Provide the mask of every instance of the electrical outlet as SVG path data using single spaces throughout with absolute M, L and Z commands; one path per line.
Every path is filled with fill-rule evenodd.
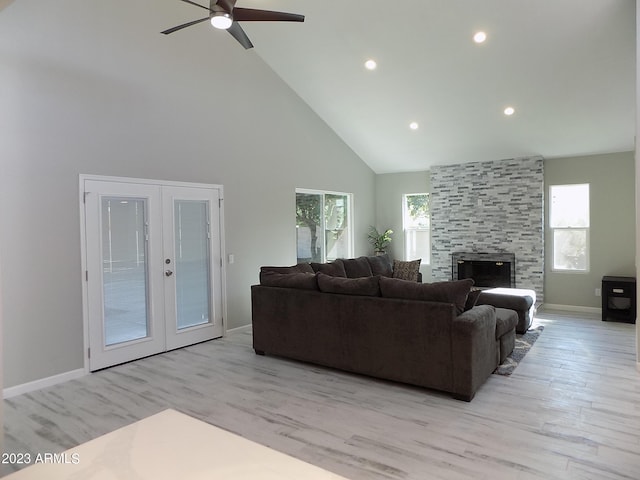
M 601 288 L 596 288 L 595 291 L 595 296 L 600 297 L 601 295 Z

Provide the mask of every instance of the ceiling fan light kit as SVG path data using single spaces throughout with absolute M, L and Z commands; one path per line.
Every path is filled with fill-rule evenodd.
M 203 18 L 188 22 L 166 30 L 160 33 L 167 35 L 187 27 L 210 20 L 213 27 L 226 30 L 246 49 L 252 48 L 253 45 L 242 28 L 237 22 L 242 21 L 273 21 L 304 22 L 304 15 L 256 9 L 236 8 L 235 5 L 237 0 L 210 0 L 209 7 L 200 4 L 189 0 L 179 0 L 185 3 L 207 10 L 209 13 L 208 17 Z
M 211 25 L 218 29 L 226 30 L 230 28 L 233 22 L 232 18 L 228 13 L 222 12 L 215 12 L 211 17 Z

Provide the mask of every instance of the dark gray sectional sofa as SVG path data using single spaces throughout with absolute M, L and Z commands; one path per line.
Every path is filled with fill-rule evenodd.
M 342 261 L 355 268 L 342 269 L 338 261 L 328 264 L 301 264 L 291 267 L 262 267 L 260 276 L 261 284 L 252 286 L 253 345 L 256 353 L 280 356 L 389 380 L 450 392 L 455 398 L 470 401 L 482 384 L 514 347 L 517 318 L 516 312 L 487 305 L 473 306 L 474 299 L 469 296 L 472 280 L 426 284 L 393 278 L 393 271 L 382 263 L 380 257 L 362 257 Z M 369 262 L 368 270 L 363 262 Z M 346 276 L 349 269 L 352 277 Z

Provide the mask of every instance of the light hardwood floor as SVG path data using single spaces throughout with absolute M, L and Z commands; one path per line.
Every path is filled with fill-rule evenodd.
M 594 316 L 541 312 L 534 323 L 545 325 L 545 330 L 511 377 L 492 375 L 470 403 L 454 400 L 447 394 L 386 382 L 269 356 L 257 356 L 252 352 L 250 332 L 237 332 L 224 339 L 209 342 L 113 368 L 57 386 L 5 400 L 5 445 L 7 452 L 58 452 L 170 407 L 353 480 L 366 479 L 640 479 L 640 375 L 635 366 L 635 325 L 602 322 Z M 212 463 L 217 452 L 211 452 Z

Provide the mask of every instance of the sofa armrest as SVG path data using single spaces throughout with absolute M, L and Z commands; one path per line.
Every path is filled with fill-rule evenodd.
M 453 386 L 456 397 L 470 401 L 478 389 L 499 364 L 499 352 L 495 337 L 496 323 L 495 307 L 488 305 L 481 305 L 464 312 L 453 320 L 452 339 Z

